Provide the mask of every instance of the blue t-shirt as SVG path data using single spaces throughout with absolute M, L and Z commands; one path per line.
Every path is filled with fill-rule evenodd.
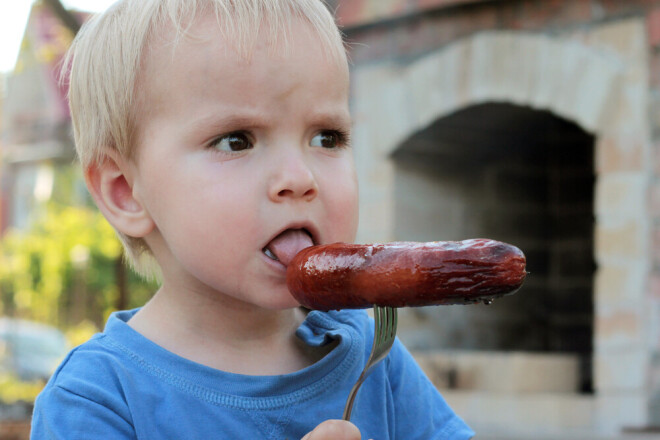
M 224 372 L 185 359 L 166 350 L 147 339 L 126 324 L 135 310 L 113 313 L 104 331 L 71 352 L 54 374 L 36 402 L 32 423 L 31 439 L 177 439 L 249 439 L 298 440 L 324 420 L 341 418 L 345 402 L 369 355 L 373 338 L 373 322 L 364 311 L 311 312 L 297 331 L 297 336 L 311 346 L 320 346 L 338 338 L 337 346 L 320 361 L 298 372 L 273 376 L 249 376 Z M 361 387 L 354 405 L 351 421 L 359 427 L 363 439 L 388 440 L 470 439 L 474 433 L 449 407 L 420 369 L 398 339 L 387 358 L 377 366 Z

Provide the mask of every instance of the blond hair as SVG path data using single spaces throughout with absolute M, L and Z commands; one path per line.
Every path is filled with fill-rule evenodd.
M 332 15 L 322 0 L 120 0 L 103 13 L 92 18 L 81 28 L 70 49 L 63 68 L 63 78 L 69 80 L 69 99 L 77 154 L 84 168 L 101 163 L 105 158 L 107 149 L 115 150 L 122 158 L 135 159 L 135 150 L 139 140 L 136 125 L 139 103 L 137 83 L 140 79 L 140 71 L 149 41 L 156 33 L 172 28 L 176 40 L 187 35 L 187 26 L 201 14 L 215 14 L 221 29 L 242 56 L 249 56 L 263 23 L 267 23 L 265 37 L 286 49 L 288 29 L 293 19 L 301 19 L 307 22 L 318 36 L 322 47 L 330 55 L 346 63 L 346 53 L 342 37 Z M 157 276 L 158 272 L 150 251 L 143 239 L 127 236 L 117 231 L 119 237 L 124 245 L 125 253 L 136 272 L 144 276 Z

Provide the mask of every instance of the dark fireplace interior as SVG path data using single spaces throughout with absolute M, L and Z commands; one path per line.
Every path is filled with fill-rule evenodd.
M 469 107 L 439 119 L 406 140 L 392 155 L 396 167 L 395 200 L 395 239 L 414 241 L 453 240 L 482 237 L 505 241 L 520 247 L 527 256 L 529 274 L 523 288 L 515 294 L 496 301 L 491 305 L 476 305 L 412 309 L 404 319 L 416 321 L 400 334 L 411 348 L 542 352 L 547 353 L 572 353 L 579 357 L 581 364 L 580 391 L 591 391 L 591 361 L 593 329 L 593 277 L 595 269 L 593 246 L 594 212 L 594 137 L 575 124 L 546 111 L 504 103 L 486 103 Z

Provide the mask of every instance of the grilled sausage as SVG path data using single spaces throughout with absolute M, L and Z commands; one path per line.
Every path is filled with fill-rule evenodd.
M 397 242 L 382 244 L 364 245 L 340 243 L 308 247 L 297 254 L 287 268 L 287 286 L 294 297 L 306 308 L 323 311 L 348 308 L 366 308 L 374 305 L 395 307 L 462 304 L 469 304 L 482 301 L 489 304 L 492 299 L 513 293 L 522 285 L 526 275 L 526 258 L 520 249 L 509 244 L 487 239 L 470 239 L 472 240 L 422 243 L 416 242 Z

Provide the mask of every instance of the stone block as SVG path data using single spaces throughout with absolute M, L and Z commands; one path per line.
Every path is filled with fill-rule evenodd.
M 594 357 L 594 387 L 597 394 L 620 392 L 638 393 L 646 388 L 647 382 L 647 368 L 650 354 L 638 345 L 637 347 L 606 350 L 596 350 Z M 635 325 L 631 322 L 616 322 L 619 326 L 618 331 L 635 331 Z M 621 320 L 628 320 L 633 316 L 621 316 Z
M 646 167 L 646 163 L 647 151 L 651 150 L 650 145 L 643 137 L 637 136 L 628 136 L 617 134 L 611 134 L 598 138 L 596 152 L 596 167 L 598 173 L 603 174 L 613 172 L 643 172 Z
M 650 46 L 656 48 L 660 46 L 660 7 L 657 7 L 650 10 L 647 14 L 646 21 L 648 40 Z
M 631 218 L 632 219 L 645 217 L 647 202 L 647 191 L 649 180 L 645 174 L 641 173 L 609 173 L 601 176 L 598 180 L 596 187 L 595 209 L 597 215 L 602 216 Z
M 660 426 L 660 352 L 658 352 L 657 348 L 651 353 L 648 372 L 649 380 L 648 388 L 650 424 L 653 426 Z M 654 340 L 658 341 L 656 331 Z
M 649 83 L 651 87 L 651 93 L 650 98 L 652 99 L 656 98 L 658 92 L 658 88 L 660 88 L 660 53 L 657 49 L 649 54 Z M 653 124 L 654 122 L 655 133 L 657 136 L 658 124 L 658 114 L 657 103 L 652 104 L 654 108 L 653 110 L 654 114 L 652 120 Z
M 443 390 L 442 394 L 453 409 L 478 433 L 477 437 L 502 433 L 507 433 L 502 438 L 536 439 L 543 438 L 567 438 L 566 432 L 581 432 L 593 430 L 595 426 L 595 399 L 588 396 L 564 393 L 544 393 L 504 394 L 480 392 L 448 391 Z
M 594 322 L 594 334 L 596 350 L 619 350 L 627 348 L 638 348 L 642 346 L 644 342 L 645 334 L 643 330 L 643 317 L 642 310 L 628 308 L 626 309 L 621 308 L 617 310 L 603 311 L 597 310 Z
M 396 66 L 389 65 L 367 68 L 354 72 L 355 92 L 353 102 L 356 115 L 360 124 L 364 124 L 370 135 L 368 149 L 379 158 L 389 154 L 407 137 L 418 128 L 411 119 L 413 115 L 412 102 L 409 98 L 409 90 L 404 77 Z
M 600 56 L 589 47 L 576 43 L 556 42 L 559 47 L 555 51 L 559 61 L 553 69 L 555 74 L 554 85 L 556 89 L 549 107 L 574 120 L 585 130 L 591 132 L 599 131 L 602 121 L 606 119 L 606 115 L 611 98 L 617 87 L 621 68 L 618 60 Z
M 370 133 L 366 124 L 361 122 L 358 118 L 354 118 L 354 128 L 351 134 L 351 140 L 353 156 L 359 183 L 362 184 L 362 179 L 366 178 L 368 171 L 374 164 L 374 157 L 370 148 L 371 143 L 370 138 Z
M 654 271 L 649 278 L 649 292 L 653 300 L 660 300 L 660 273 Z
M 430 9 L 439 9 L 459 6 L 465 4 L 478 3 L 482 0 L 368 0 L 351 0 L 349 1 L 339 1 L 336 15 L 341 25 L 346 26 L 359 26 L 378 21 L 399 18 L 406 15 Z
M 568 2 L 522 2 L 514 6 L 507 8 L 502 8 L 502 19 L 506 26 L 518 29 L 523 29 L 534 30 L 550 26 L 561 26 L 571 22 L 589 20 L 591 13 L 591 6 L 589 1 L 585 0 L 575 0 Z
M 649 142 L 646 140 L 651 133 L 649 116 L 650 100 L 648 86 L 648 77 L 644 76 L 643 80 L 633 82 L 627 78 L 623 78 L 624 83 L 616 96 L 616 106 L 608 109 L 611 115 L 608 126 L 603 128 L 602 132 L 606 135 L 610 133 L 619 133 L 624 136 L 631 137 L 639 137 L 644 139 L 644 146 L 648 147 Z M 630 68 L 629 72 L 633 72 L 639 69 Z M 631 73 L 625 76 L 633 76 Z
M 383 242 L 392 241 L 392 202 L 389 198 L 375 199 L 375 198 L 360 204 L 359 214 L 360 218 L 356 241 L 365 243 L 376 242 Z
M 624 260 L 636 259 L 641 263 L 645 255 L 646 246 L 644 245 L 646 238 L 642 218 L 633 219 L 609 222 L 606 225 L 604 217 L 599 217 L 596 224 L 595 243 L 595 253 L 600 264 L 605 264 L 609 261 L 625 259 Z
M 643 265 L 629 263 L 616 265 L 606 264 L 600 265 L 597 270 L 595 276 L 595 290 L 598 294 L 597 299 L 600 309 L 610 309 L 621 306 L 625 304 L 639 304 L 644 298 L 646 294 L 646 280 L 647 268 Z M 658 294 L 660 298 L 660 290 Z
M 626 58 L 627 63 L 643 61 L 646 55 L 648 42 L 647 37 L 646 23 L 644 18 L 633 17 L 633 18 L 612 21 L 600 26 L 595 27 L 589 34 L 589 43 L 600 48 L 606 48 Z
M 423 127 L 430 124 L 437 119 L 466 104 L 466 80 L 465 71 L 468 60 L 468 44 L 461 42 L 453 44 L 418 61 L 408 67 L 405 81 L 409 86 L 411 91 L 410 96 L 412 103 L 411 107 L 416 116 L 416 125 Z
M 649 266 L 649 270 L 653 270 L 656 274 L 660 274 L 660 225 L 654 224 L 651 231 L 651 248 Z M 651 292 L 655 294 L 656 290 L 652 289 Z M 660 290 L 657 291 L 659 298 L 660 296 Z
M 648 197 L 649 201 L 649 208 L 650 214 L 652 219 L 656 222 L 660 221 L 660 180 L 656 175 L 660 175 L 660 168 L 655 170 L 656 176 L 649 178 L 649 193 Z M 656 166 L 660 166 L 660 152 L 658 149 L 659 145 L 654 148 L 656 157 L 655 162 Z
M 536 64 L 535 75 L 529 97 L 529 104 L 537 108 L 549 108 L 559 87 L 561 87 L 561 77 L 558 78 L 558 74 L 556 64 L 554 61 L 560 54 L 561 47 L 552 40 L 548 38 L 538 38 L 536 48 L 537 55 L 535 56 Z
M 579 371 L 579 360 L 577 355 L 567 354 L 545 354 L 521 352 L 460 352 L 456 351 L 428 352 L 414 352 L 415 358 L 434 384 L 441 389 L 477 390 L 481 392 L 502 393 L 539 393 L 543 392 L 564 393 L 572 393 L 578 391 Z
M 610 393 L 599 393 L 596 398 L 596 426 L 599 432 L 606 434 L 618 434 L 623 427 L 634 428 L 642 428 L 647 426 L 648 414 L 646 397 L 642 394 L 638 393 L 620 392 L 614 392 Z
M 404 0 L 383 0 L 375 1 L 371 0 L 367 1 L 366 8 L 366 14 L 374 20 L 385 18 L 389 16 L 396 15 L 400 14 L 403 8 Z

